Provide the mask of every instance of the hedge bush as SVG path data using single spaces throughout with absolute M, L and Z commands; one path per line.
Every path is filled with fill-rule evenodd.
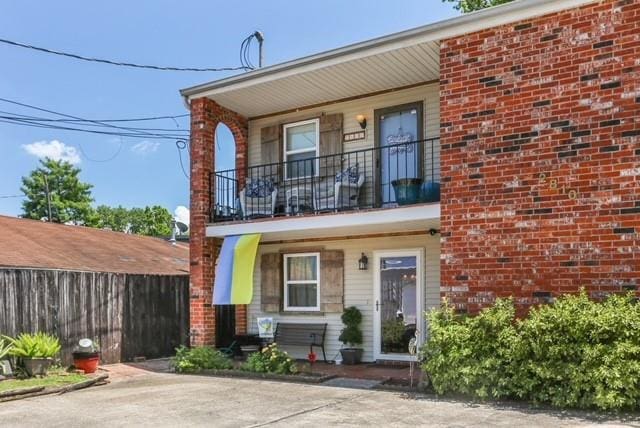
M 525 319 L 516 320 L 513 302 L 509 299 L 498 299 L 495 304 L 474 317 L 456 315 L 449 305 L 429 313 L 430 336 L 421 351 L 423 369 L 429 376 L 436 393 L 460 393 L 483 399 L 515 398 L 562 407 L 614 410 L 639 408 L 640 402 L 640 307 L 632 296 L 612 296 L 602 302 L 591 301 L 583 291 L 580 295 L 560 297 L 554 304 L 533 308 Z
M 233 366 L 231 360 L 222 353 L 214 348 L 204 346 L 190 348 L 183 346 L 176 349 L 176 355 L 173 360 L 173 363 L 177 373 L 192 373 L 199 372 L 206 369 L 212 370 L 231 369 Z

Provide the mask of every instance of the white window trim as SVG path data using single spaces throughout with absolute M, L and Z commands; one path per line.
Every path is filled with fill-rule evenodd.
M 296 180 L 318 176 L 319 172 L 319 151 L 320 141 L 319 118 L 291 123 L 283 125 L 283 152 L 285 169 L 284 174 L 285 180 Z M 315 124 L 315 129 L 316 145 L 315 149 L 309 149 L 287 150 L 287 130 L 290 128 L 312 123 Z M 288 164 L 288 155 L 292 155 L 302 153 L 309 153 L 313 151 L 315 152 L 315 174 L 312 176 L 288 177 L 288 172 L 287 168 Z
M 312 252 L 310 253 L 296 253 L 284 254 L 283 258 L 284 270 L 283 280 L 284 284 L 284 311 L 309 312 L 316 312 L 320 311 L 320 252 Z M 316 280 L 304 280 L 288 281 L 288 264 L 287 262 L 289 258 L 302 257 L 306 256 L 314 256 L 317 258 L 316 269 Z M 316 284 L 316 301 L 317 305 L 314 307 L 301 307 L 289 306 L 288 299 L 288 287 L 289 283 L 302 284 Z

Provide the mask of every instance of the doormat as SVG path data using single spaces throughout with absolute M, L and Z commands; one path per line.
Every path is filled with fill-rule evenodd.
M 337 387 L 351 388 L 364 389 L 372 389 L 383 383 L 384 379 L 380 380 L 364 379 L 337 377 L 322 383 L 322 385 Z

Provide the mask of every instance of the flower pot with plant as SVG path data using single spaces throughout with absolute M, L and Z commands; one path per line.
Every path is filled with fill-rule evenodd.
M 97 369 L 100 359 L 100 349 L 98 343 L 87 338 L 79 340 L 77 347 L 74 350 L 72 354 L 75 368 L 82 370 L 86 373 L 94 373 Z
M 33 334 L 23 333 L 18 336 L 14 339 L 8 338 L 12 346 L 9 354 L 22 360 L 25 370 L 29 376 L 34 376 L 38 375 L 42 376 L 46 375 L 48 370 L 52 363 L 54 358 L 59 352 L 61 348 L 60 341 L 55 337 L 41 332 Z
M 340 335 L 339 340 L 348 347 L 343 347 L 340 351 L 343 363 L 350 365 L 359 363 L 362 357 L 363 349 L 356 346 L 363 344 L 363 336 L 360 327 L 362 320 L 362 315 L 359 309 L 354 306 L 352 306 L 344 310 L 341 319 L 345 326 Z

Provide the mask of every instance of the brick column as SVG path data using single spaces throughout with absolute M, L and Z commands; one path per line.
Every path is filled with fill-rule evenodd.
M 212 304 L 212 290 L 215 244 L 212 239 L 206 239 L 206 225 L 210 220 L 212 200 L 210 188 L 210 176 L 214 169 L 214 135 L 218 121 L 214 115 L 214 102 L 206 98 L 201 98 L 191 101 L 191 149 L 190 158 L 191 162 L 190 187 L 190 341 L 192 346 L 211 345 L 215 343 L 215 313 Z
M 221 243 L 220 239 L 206 238 L 206 225 L 210 222 L 211 210 L 213 203 L 211 188 L 211 176 L 215 168 L 215 130 L 219 123 L 223 123 L 229 127 L 234 137 L 236 145 L 236 164 L 238 181 L 244 185 L 246 175 L 248 135 L 247 120 L 238 114 L 224 108 L 208 98 L 198 98 L 191 101 L 191 144 L 190 235 L 190 341 L 192 346 L 215 344 L 215 310 L 212 304 L 212 290 L 216 257 Z M 246 333 L 246 306 L 236 306 L 236 333 Z

